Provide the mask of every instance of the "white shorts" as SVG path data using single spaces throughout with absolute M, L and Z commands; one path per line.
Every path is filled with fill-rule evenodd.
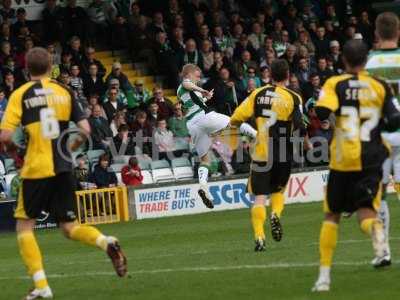
M 383 174 L 382 183 L 384 184 L 388 184 L 390 180 L 390 175 L 393 174 L 393 178 L 395 183 L 400 183 L 400 147 L 398 146 L 392 146 L 391 151 L 391 155 L 385 161 L 383 165 Z
M 214 112 L 210 112 L 206 114 L 205 112 L 200 112 L 193 117 L 187 121 L 187 127 L 195 148 L 199 156 L 202 157 L 207 154 L 212 144 L 211 134 L 214 134 L 228 127 L 231 118 L 225 115 Z

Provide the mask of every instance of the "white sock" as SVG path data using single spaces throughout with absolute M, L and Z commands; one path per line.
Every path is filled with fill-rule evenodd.
M 329 282 L 330 284 L 330 272 L 331 268 L 329 267 L 324 266 L 320 266 L 320 269 L 318 281 Z
M 389 237 L 390 221 L 390 217 L 389 208 L 386 201 L 382 199 L 381 204 L 381 205 L 378 213 L 379 217 L 383 224 L 386 241 L 389 246 Z M 390 249 L 388 245 L 388 249 L 387 251 L 390 256 Z
M 202 185 L 206 185 L 208 181 L 208 175 L 209 171 L 207 167 L 200 165 L 198 169 L 198 176 L 199 184 Z
M 239 129 L 240 133 L 244 135 L 248 136 L 254 139 L 256 138 L 257 132 L 253 127 L 246 123 L 242 123 Z

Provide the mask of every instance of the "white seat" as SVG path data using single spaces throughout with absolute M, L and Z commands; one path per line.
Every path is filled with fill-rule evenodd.
M 156 183 L 163 182 L 167 182 L 174 181 L 175 179 L 174 174 L 173 174 L 171 169 L 169 168 L 160 168 L 162 169 L 158 169 L 152 170 L 153 180 Z
M 183 167 L 179 167 L 173 168 L 173 173 L 177 181 L 178 180 L 193 179 L 194 175 L 194 174 L 193 170 L 191 166 L 185 166 Z
M 120 185 L 124 185 L 123 181 L 122 180 L 122 176 L 120 172 L 118 172 L 117 171 L 116 176 L 118 180 L 118 184 Z
M 125 155 L 121 155 L 119 156 L 114 156 L 113 159 L 114 164 L 127 164 L 129 163 L 129 159 L 133 156 Z
M 122 168 L 127 164 L 115 163 L 110 166 L 113 171 L 117 173 L 120 173 Z
M 141 173 L 143 177 L 143 179 L 142 183 L 145 184 L 150 184 L 154 183 L 153 180 L 151 172 L 147 170 L 142 170 Z

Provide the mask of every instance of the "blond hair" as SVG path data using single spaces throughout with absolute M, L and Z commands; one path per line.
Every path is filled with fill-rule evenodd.
M 201 72 L 201 70 L 197 65 L 193 64 L 187 64 L 183 66 L 182 71 L 182 77 L 184 78 L 188 77 L 188 75 L 193 73 L 197 71 Z

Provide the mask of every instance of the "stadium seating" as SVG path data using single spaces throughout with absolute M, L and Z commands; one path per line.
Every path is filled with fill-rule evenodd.
M 163 160 L 157 160 L 159 161 L 155 161 L 151 162 L 151 165 L 152 175 L 154 183 L 156 183 L 174 181 L 175 179 L 174 175 L 172 171 L 168 162 L 169 161 Z
M 127 164 L 124 163 L 113 163 L 115 164 L 111 164 L 110 167 L 115 173 L 121 173 L 121 169 Z
M 175 177 L 176 180 L 178 180 L 193 179 L 194 175 L 194 173 L 190 162 L 187 158 L 183 157 L 181 158 L 177 158 L 172 160 L 171 162 L 173 173 Z
M 4 161 L 4 166 L 7 174 L 12 173 L 16 173 L 16 169 L 14 160 L 11 158 L 6 158 Z
M 93 165 L 97 162 L 100 156 L 106 152 L 103 150 L 90 150 L 88 151 L 87 152 L 87 156 L 90 164 Z
M 114 164 L 127 164 L 129 163 L 129 159 L 133 156 L 125 155 L 122 155 L 118 156 L 114 156 L 113 159 L 112 158 Z

